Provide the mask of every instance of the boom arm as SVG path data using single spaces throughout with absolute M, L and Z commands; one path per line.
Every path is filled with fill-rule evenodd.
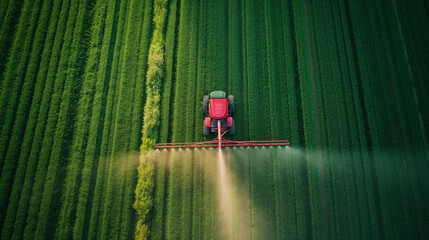
M 160 143 L 155 146 L 156 149 L 182 148 L 195 148 L 216 147 L 220 148 L 225 147 L 254 146 L 286 146 L 291 144 L 286 140 L 264 141 L 238 141 L 224 140 L 223 136 L 228 130 L 221 132 L 221 122 L 222 121 L 218 120 L 218 137 L 211 141 L 201 142 L 174 143 Z
M 160 143 L 155 146 L 156 149 L 160 149 L 181 148 L 197 148 L 220 147 L 218 146 L 225 147 L 238 147 L 243 146 L 247 147 L 256 146 L 286 146 L 291 144 L 286 140 L 261 141 L 236 141 L 221 139 L 219 142 L 217 138 L 213 140 L 205 142 L 198 142 L 176 143 Z

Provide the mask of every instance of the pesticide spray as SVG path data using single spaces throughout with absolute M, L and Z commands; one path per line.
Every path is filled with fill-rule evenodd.
M 186 240 L 191 234 L 197 238 L 205 236 L 212 236 L 217 239 L 271 239 L 276 237 L 275 233 L 276 217 L 276 213 L 271 211 L 273 207 L 283 209 L 286 193 L 279 194 L 283 197 L 280 202 L 274 201 L 274 195 L 267 201 L 260 201 L 266 195 L 275 193 L 267 178 L 267 170 L 277 171 L 276 175 L 282 177 L 289 176 L 293 181 L 293 173 L 287 174 L 286 172 L 291 165 L 292 158 L 301 158 L 301 152 L 285 147 L 254 148 L 232 147 L 233 148 L 219 149 L 189 150 L 187 155 L 181 150 L 155 151 L 156 154 L 146 154 L 142 157 L 147 160 L 152 159 L 156 170 L 154 190 L 154 219 L 160 220 L 153 223 L 154 234 L 162 234 L 163 229 L 169 229 L 169 234 L 173 233 Z M 281 185 L 277 185 L 279 191 L 288 190 L 294 190 Z M 261 186 L 266 186 L 269 191 L 261 193 Z M 167 198 L 156 197 L 160 194 L 167 195 Z M 276 161 L 276 165 L 270 161 Z M 187 223 L 181 223 L 186 219 Z M 184 229 L 183 226 L 190 226 Z
M 230 181 L 232 192 L 232 196 L 233 210 L 231 211 L 232 217 L 232 239 L 250 239 L 249 232 L 250 227 L 249 216 L 250 215 L 249 208 L 249 185 L 248 170 L 249 160 L 248 155 L 249 147 L 240 147 L 238 148 L 232 148 L 228 149 L 225 159 L 227 159 L 227 172 L 229 176 L 228 180 Z
M 224 239 L 232 239 L 232 230 L 231 228 L 233 219 L 232 218 L 232 210 L 233 205 L 232 192 L 230 178 L 228 170 L 226 166 L 225 157 L 223 152 L 221 148 L 219 148 L 218 155 L 218 181 L 219 203 L 219 208 L 221 224 L 223 231 Z

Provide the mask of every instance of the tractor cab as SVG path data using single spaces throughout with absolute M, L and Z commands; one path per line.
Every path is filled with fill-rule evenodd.
M 219 125 L 220 127 L 220 131 L 223 133 L 227 131 L 231 134 L 235 134 L 235 128 L 234 121 L 232 117 L 232 114 L 234 110 L 234 99 L 233 95 L 229 95 L 227 99 L 225 92 L 221 91 L 214 91 L 210 93 L 210 98 L 208 95 L 204 96 L 203 101 L 203 112 L 206 117 L 204 123 L 204 135 L 208 136 L 211 132 L 215 132 L 219 131 Z

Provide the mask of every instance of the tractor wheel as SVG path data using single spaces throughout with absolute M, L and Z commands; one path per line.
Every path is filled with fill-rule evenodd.
M 233 95 L 229 95 L 228 98 L 228 107 L 231 113 L 234 113 L 234 97 Z
M 203 121 L 203 132 L 204 136 L 208 136 L 210 133 L 210 128 L 206 126 L 205 121 Z
M 232 125 L 229 129 L 229 133 L 230 135 L 234 135 L 235 133 L 235 122 L 233 119 Z
M 203 98 L 203 112 L 205 116 L 209 116 L 209 96 L 207 95 L 206 94 Z

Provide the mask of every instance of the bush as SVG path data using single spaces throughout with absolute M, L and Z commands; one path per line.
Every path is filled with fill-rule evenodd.
M 156 156 L 154 152 L 149 152 L 146 154 L 142 155 L 138 169 L 138 179 L 137 186 L 135 192 L 136 199 L 133 206 L 137 213 L 139 219 L 136 228 L 135 235 L 135 239 L 146 239 L 150 233 L 146 224 L 147 224 L 149 213 L 153 205 L 154 174 L 155 173 L 154 168 L 153 161 L 155 160 Z

